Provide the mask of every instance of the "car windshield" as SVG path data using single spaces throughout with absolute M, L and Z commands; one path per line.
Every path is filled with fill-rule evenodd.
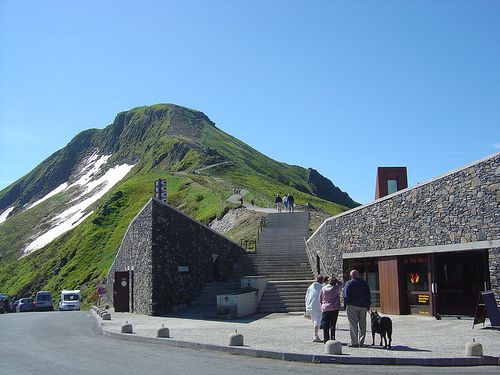
M 42 294 L 40 295 L 39 295 L 35 298 L 39 301 L 51 301 L 51 295 L 47 294 Z
M 78 301 L 79 297 L 78 294 L 66 294 L 64 295 L 63 296 L 63 300 L 66 301 Z

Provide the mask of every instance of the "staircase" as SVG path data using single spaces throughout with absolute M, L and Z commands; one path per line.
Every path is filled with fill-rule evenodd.
M 256 253 L 248 255 L 249 262 L 256 274 L 269 276 L 268 284 L 258 309 L 257 313 L 293 312 L 304 311 L 305 305 L 304 300 L 307 287 L 311 284 L 313 275 L 305 250 L 304 236 L 307 237 L 309 216 L 307 212 L 299 212 L 295 213 L 277 213 L 269 215 L 267 226 L 262 230 Z
M 309 214 L 305 212 L 297 212 L 293 213 L 269 213 L 267 225 L 262 229 L 256 252 L 242 255 L 233 267 L 231 274 L 225 282 L 214 282 L 207 284 L 196 301 L 196 305 L 216 305 L 216 295 L 234 293 L 240 290 L 240 280 L 241 276 L 262 275 L 268 275 L 268 284 L 258 308 L 257 313 L 296 312 L 303 312 L 305 308 L 305 295 L 307 287 L 312 283 L 313 274 L 305 250 L 304 238 L 308 233 Z

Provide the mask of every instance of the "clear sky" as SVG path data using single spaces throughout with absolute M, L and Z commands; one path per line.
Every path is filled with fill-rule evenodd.
M 500 0 L 440 1 L 291 1 L 252 0 L 200 1 L 86 1 L 0 0 L 0 189 L 20 178 L 51 154 L 64 146 L 81 130 L 109 126 L 117 113 L 138 106 L 159 103 L 174 103 L 203 111 L 222 129 L 276 160 L 316 169 L 362 204 L 374 200 L 376 166 L 407 166 L 410 187 L 500 150 Z

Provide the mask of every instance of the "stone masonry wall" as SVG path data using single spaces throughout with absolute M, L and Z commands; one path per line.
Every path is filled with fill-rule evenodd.
M 494 248 L 489 250 L 489 268 L 490 274 L 491 288 L 495 294 L 497 302 L 500 301 L 500 248 Z
M 325 221 L 308 241 L 309 260 L 313 261 L 317 252 L 326 266 L 326 271 L 340 276 L 342 272 L 342 254 L 346 253 L 462 243 L 500 239 L 500 215 L 499 211 L 500 195 L 499 188 L 500 182 L 500 152 L 491 157 L 430 182 L 398 192 L 368 205 L 357 208 Z M 490 272 L 492 288 L 498 291 L 500 287 L 498 249 L 491 249 L 490 254 Z M 311 264 L 314 270 L 315 264 Z
M 223 279 L 230 271 L 233 264 L 243 251 L 238 245 L 165 203 L 157 200 L 153 200 L 153 301 L 153 315 L 160 315 L 171 310 L 173 306 L 185 304 L 197 297 L 207 282 L 213 281 L 213 254 L 217 254 L 217 264 L 219 279 Z M 189 267 L 189 272 L 179 272 L 178 266 Z
M 150 200 L 143 208 L 130 224 L 128 229 L 117 252 L 115 260 L 108 274 L 108 294 L 107 299 L 111 304 L 113 300 L 113 280 L 115 271 L 127 271 L 133 267 L 134 278 L 133 291 L 133 296 L 134 312 L 149 315 L 152 313 L 152 289 L 153 285 L 152 264 L 152 204 Z

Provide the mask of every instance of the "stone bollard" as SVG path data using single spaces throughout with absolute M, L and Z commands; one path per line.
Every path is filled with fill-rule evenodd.
M 127 320 L 126 323 L 127 324 L 122 325 L 121 329 L 121 333 L 133 334 L 133 329 L 132 324 L 129 324 Z
M 104 313 L 102 316 L 102 320 L 111 320 L 111 314 L 109 313 Z
M 472 342 L 467 342 L 465 348 L 465 355 L 468 356 L 479 356 L 479 357 L 483 356 L 483 349 L 481 344 L 474 341 L 476 340 L 474 338 Z
M 165 327 L 162 323 L 162 327 L 158 329 L 157 333 L 157 337 L 160 338 L 169 338 L 170 336 L 169 332 L 169 328 Z
M 230 334 L 229 337 L 229 346 L 243 346 L 244 344 L 243 335 L 237 332 L 237 330 L 235 330 L 235 333 Z
M 325 354 L 338 355 L 342 354 L 342 346 L 341 342 L 334 340 L 328 340 L 325 344 Z

